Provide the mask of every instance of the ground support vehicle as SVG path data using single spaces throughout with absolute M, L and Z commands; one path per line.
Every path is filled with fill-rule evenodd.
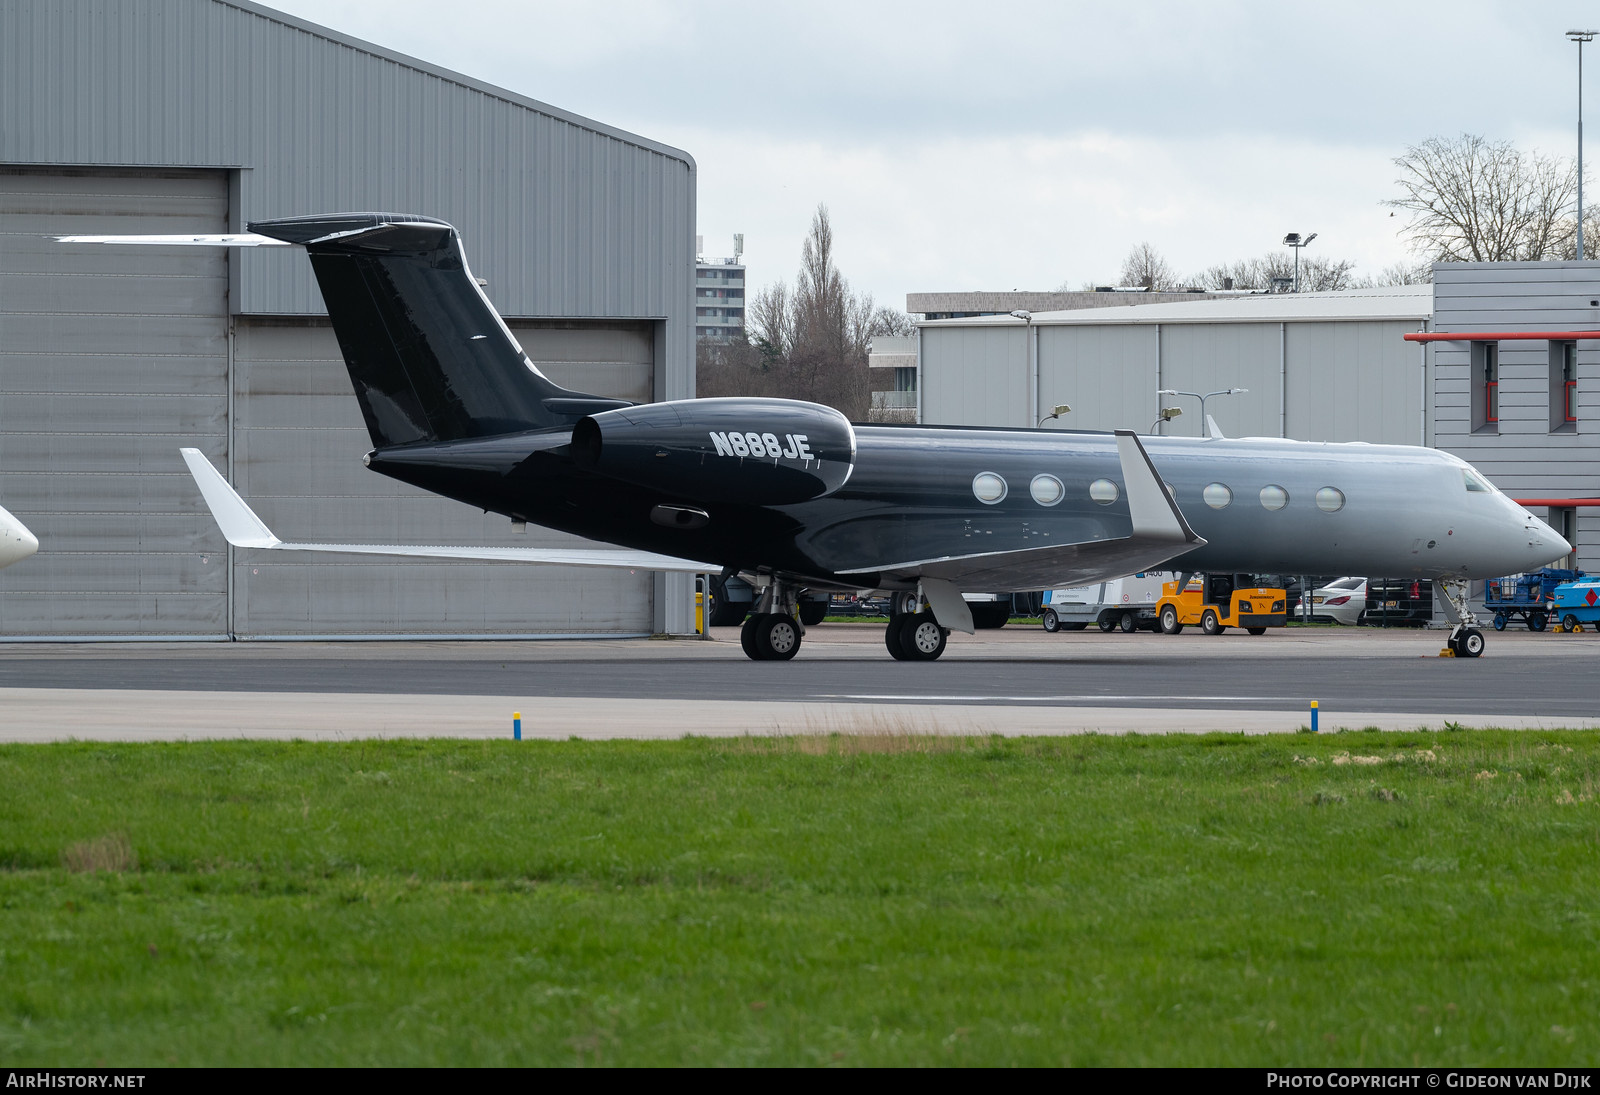
M 1092 623 L 1103 632 L 1118 630 L 1127 633 L 1140 629 L 1153 630 L 1157 627 L 1156 603 L 1161 594 L 1163 583 L 1170 576 L 1168 572 L 1148 572 L 1121 579 L 1084 586 L 1046 591 L 1040 613 L 1042 625 L 1047 632 L 1083 630 Z
M 1493 625 L 1496 630 L 1504 630 L 1508 623 L 1521 618 L 1530 631 L 1544 631 L 1554 611 L 1552 605 L 1556 589 L 1561 583 L 1586 578 L 1584 571 L 1553 568 L 1543 568 L 1524 574 L 1485 581 L 1484 609 L 1493 615 Z
M 1242 586 L 1236 582 L 1236 574 L 1195 575 L 1180 590 L 1178 581 L 1166 582 L 1156 608 L 1160 629 L 1171 636 L 1180 633 L 1184 626 L 1196 624 L 1208 635 L 1220 634 L 1229 626 L 1244 627 L 1251 635 L 1261 635 L 1270 627 L 1282 627 L 1286 622 L 1287 592 L 1282 588 Z
M 1586 579 L 1562 583 L 1555 588 L 1552 603 L 1552 614 L 1558 618 L 1557 630 L 1568 633 L 1582 630 L 1586 624 L 1590 630 L 1600 631 L 1600 579 Z

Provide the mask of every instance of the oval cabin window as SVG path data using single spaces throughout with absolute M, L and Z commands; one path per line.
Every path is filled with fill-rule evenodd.
M 990 472 L 982 472 L 975 476 L 972 485 L 973 492 L 978 500 L 986 504 L 996 504 L 1005 498 L 1008 492 L 1006 481 L 998 474 Z
M 1269 485 L 1262 488 L 1260 492 L 1260 500 L 1263 507 L 1268 510 L 1273 511 L 1282 509 L 1288 504 L 1289 496 L 1285 488 L 1277 485 Z
M 1089 492 L 1092 500 L 1103 505 L 1109 505 L 1115 502 L 1119 496 L 1119 490 L 1115 483 L 1107 479 L 1102 478 L 1094 481 L 1090 484 Z
M 1213 509 L 1223 509 L 1229 506 L 1233 498 L 1233 494 L 1230 488 L 1220 483 L 1212 483 L 1203 488 L 1203 501 Z
M 1318 490 L 1316 496 L 1316 503 L 1319 509 L 1330 513 L 1339 511 L 1345 505 L 1345 497 L 1340 490 L 1330 487 L 1323 487 Z
M 1030 485 L 1030 492 L 1035 502 L 1042 506 L 1053 506 L 1059 503 L 1064 496 L 1065 490 L 1063 483 L 1053 475 L 1041 474 L 1034 477 Z

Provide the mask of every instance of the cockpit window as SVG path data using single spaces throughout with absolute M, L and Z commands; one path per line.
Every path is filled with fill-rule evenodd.
M 1471 469 L 1462 469 L 1466 490 L 1470 492 L 1489 493 L 1493 490 L 1487 482 Z

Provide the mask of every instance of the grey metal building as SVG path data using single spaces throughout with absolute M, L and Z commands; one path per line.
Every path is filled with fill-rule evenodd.
M 1600 262 L 1440 263 L 1434 266 L 1435 332 L 1441 339 L 1428 348 L 1434 363 L 1437 446 L 1470 461 L 1511 496 L 1543 502 L 1534 509 L 1575 545 L 1575 564 L 1591 572 L 1600 571 L 1600 345 L 1600 341 L 1565 338 L 1485 338 L 1480 336 L 1572 333 L 1600 331 Z
M 693 628 L 687 579 L 587 570 L 232 552 L 218 534 L 176 452 L 180 444 L 200 447 L 272 526 L 291 539 L 455 543 L 559 543 L 564 537 L 534 529 L 516 537 L 509 523 L 366 472 L 359 458 L 370 445 L 305 255 L 287 248 L 250 251 L 60 246 L 55 234 L 241 232 L 247 220 L 364 208 L 425 213 L 457 224 L 474 270 L 532 359 L 560 384 L 639 401 L 693 396 L 696 165 L 686 153 L 240 0 L 11 0 L 0 7 L 0 434 L 0 499 L 41 537 L 39 556 L 0 575 L 0 637 L 609 634 Z
M 1426 380 L 1420 350 L 1402 340 L 1403 333 L 1427 329 L 1433 309 L 1430 286 L 1409 286 L 1333 293 L 1246 296 L 1033 314 L 1031 321 L 1002 316 L 930 322 L 920 325 L 920 421 L 1032 427 L 1050 407 L 1064 403 L 1074 408 L 1052 428 L 1150 430 L 1161 405 L 1179 406 L 1185 413 L 1166 432 L 1202 434 L 1197 400 L 1157 396 L 1160 388 L 1203 393 L 1234 387 L 1248 388 L 1245 394 L 1210 401 L 1207 409 L 1228 435 L 1413 444 L 1432 442 L 1423 412 Z

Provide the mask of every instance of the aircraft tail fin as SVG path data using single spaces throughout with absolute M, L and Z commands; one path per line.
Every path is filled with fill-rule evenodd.
M 306 247 L 375 448 L 425 441 L 453 441 L 571 424 L 584 415 L 631 404 L 572 392 L 549 380 L 533 365 L 471 274 L 456 229 L 443 221 L 409 214 L 347 213 L 262 221 L 249 224 L 251 233 Z

